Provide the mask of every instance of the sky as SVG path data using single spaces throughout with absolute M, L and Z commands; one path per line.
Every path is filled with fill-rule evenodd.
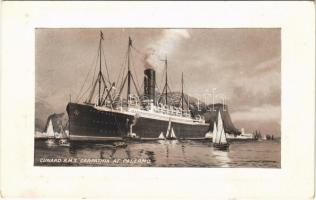
M 142 87 L 143 69 L 152 68 L 156 70 L 157 81 L 158 87 L 163 88 L 164 66 L 163 59 L 168 58 L 168 78 L 172 92 L 181 90 L 181 73 L 184 73 L 184 89 L 186 93 L 212 104 L 212 89 L 216 93 L 215 102 L 222 102 L 224 96 L 234 124 L 238 128 L 245 128 L 247 132 L 257 129 L 264 133 L 272 133 L 280 136 L 281 110 L 281 32 L 278 28 L 224 29 L 142 29 L 138 28 L 132 29 L 113 29 L 101 28 L 99 29 L 36 29 L 36 102 L 44 103 L 57 113 L 64 112 L 71 95 L 72 102 L 77 99 L 80 90 L 83 94 L 92 85 L 93 73 L 98 64 L 98 48 L 101 30 L 103 34 L 102 46 L 110 81 L 119 83 L 118 78 L 122 69 L 126 70 L 126 56 L 128 44 L 128 37 L 132 37 L 133 47 L 131 54 L 131 69 L 138 87 Z M 107 80 L 106 68 L 102 60 L 102 70 Z M 84 97 L 79 99 L 83 101 Z

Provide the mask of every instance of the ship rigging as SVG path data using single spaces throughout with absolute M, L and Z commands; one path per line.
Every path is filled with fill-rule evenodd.
M 144 70 L 143 94 L 141 94 L 137 85 L 138 81 L 135 73 L 132 73 L 132 66 L 131 53 L 133 49 L 138 53 L 142 52 L 134 47 L 131 37 L 128 37 L 127 55 L 126 53 L 127 65 L 120 72 L 117 80 L 119 88 L 116 88 L 116 83 L 111 81 L 107 64 L 104 54 L 103 46 L 104 36 L 100 30 L 100 35 L 97 60 L 98 60 L 98 73 L 96 79 L 93 78 L 93 84 L 87 100 L 82 103 L 79 101 L 84 95 L 81 91 L 87 79 L 87 76 L 78 95 L 78 101 L 74 103 L 69 102 L 66 109 L 69 117 L 69 131 L 71 140 L 119 140 L 125 137 L 132 136 L 149 139 L 157 139 L 163 136 L 165 137 L 170 135 L 161 135 L 161 133 L 171 134 L 167 131 L 167 127 L 171 127 L 172 138 L 203 138 L 210 127 L 202 117 L 192 117 L 189 104 L 185 97 L 183 90 L 183 72 L 181 78 L 181 97 L 179 100 L 179 106 L 175 106 L 170 101 L 168 95 L 172 92 L 168 83 L 168 62 L 167 57 L 163 60 L 165 67 L 165 71 L 164 86 L 162 92 L 159 92 L 156 80 L 156 71 L 151 67 Z M 106 79 L 102 71 L 102 65 L 105 65 L 107 78 Z M 124 88 L 126 89 L 126 99 L 121 98 Z M 187 110 L 184 109 L 184 102 L 187 102 Z M 136 95 L 132 94 L 132 88 L 136 93 Z M 156 93 L 161 94 L 156 97 Z M 136 103 L 135 101 L 135 95 L 137 98 Z
M 131 97 L 135 96 L 143 100 L 142 101 L 141 104 L 146 107 L 146 104 L 151 102 L 156 106 L 164 107 L 166 110 L 172 106 L 172 103 L 168 101 L 168 93 L 171 94 L 172 92 L 169 85 L 168 80 L 168 61 L 167 56 L 160 61 L 164 62 L 165 73 L 164 84 L 162 91 L 160 93 L 155 77 L 156 73 L 153 69 L 149 68 L 145 70 L 144 85 L 144 92 L 142 96 L 137 83 L 131 70 L 132 66 L 131 55 L 132 50 L 139 54 L 144 55 L 141 51 L 134 47 L 131 37 L 128 38 L 128 44 L 126 56 L 127 60 L 127 70 L 126 75 L 122 76 L 122 72 L 118 75 L 117 82 L 120 82 L 119 86 L 117 91 L 116 82 L 111 82 L 108 68 L 106 60 L 104 54 L 103 45 L 104 37 L 102 31 L 100 31 L 100 35 L 98 51 L 98 55 L 97 57 L 99 61 L 98 65 L 99 69 L 97 76 L 95 80 L 93 79 L 93 85 L 90 91 L 89 95 L 87 99 L 84 103 L 91 105 L 101 106 L 105 106 L 114 109 L 118 108 L 118 106 L 122 106 L 128 108 L 131 104 Z M 173 106 L 172 109 L 179 109 L 183 114 L 187 116 L 189 109 L 189 104 L 187 100 L 184 95 L 183 86 L 184 85 L 183 78 L 183 74 L 182 72 L 181 81 L 181 95 L 179 99 L 179 104 L 177 104 L 182 106 L 178 108 Z M 105 65 L 107 81 L 102 71 L 102 65 Z M 126 99 L 122 99 L 122 93 L 125 87 L 126 89 Z M 187 113 L 184 112 L 184 101 L 187 106 Z M 137 95 L 133 95 L 131 91 L 132 87 L 133 87 Z M 156 93 L 161 94 L 156 97 Z M 97 96 L 93 98 L 95 95 L 97 91 Z M 121 72 L 125 70 L 121 68 Z M 102 60 L 102 54 L 103 56 L 103 63 Z M 136 74 L 135 73 L 136 80 L 137 80 Z M 97 101 L 93 101 L 94 98 Z M 82 88 L 85 86 L 83 84 Z

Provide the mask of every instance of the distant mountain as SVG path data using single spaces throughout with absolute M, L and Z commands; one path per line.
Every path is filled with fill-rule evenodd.
M 48 118 L 51 113 L 54 113 L 51 106 L 46 102 L 44 100 L 40 100 L 36 99 L 38 100 L 35 103 L 35 131 L 44 131 L 45 126 L 47 118 Z
M 46 123 L 44 130 L 45 131 L 47 131 L 48 126 L 50 121 L 52 121 L 53 128 L 54 132 L 56 132 L 61 133 L 63 129 L 64 130 L 68 129 L 68 117 L 66 113 L 61 113 L 57 114 L 55 113 L 48 116 Z
M 211 104 L 207 105 L 203 102 L 199 101 L 198 99 L 193 97 L 186 94 L 184 94 L 184 109 L 188 109 L 188 104 L 191 111 L 191 116 L 195 117 L 199 115 L 204 116 L 206 123 L 210 123 L 210 129 L 212 132 L 215 121 L 217 124 L 217 120 L 218 112 L 221 112 L 221 114 L 224 124 L 225 132 L 232 134 L 238 135 L 241 134 L 240 130 L 236 128 L 231 119 L 227 105 L 219 104 Z M 181 106 L 181 93 L 179 92 L 172 92 L 168 94 L 168 98 L 170 102 L 174 102 L 173 106 Z M 165 99 L 162 95 L 162 103 L 163 101 L 164 103 Z

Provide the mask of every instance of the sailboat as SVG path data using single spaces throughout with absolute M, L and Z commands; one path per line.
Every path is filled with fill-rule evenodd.
M 54 129 L 52 119 L 49 119 L 49 120 L 45 135 L 46 135 L 47 138 L 46 143 L 47 144 L 49 145 L 58 144 L 62 146 L 68 146 L 69 144 L 67 133 L 63 128 L 61 124 L 60 127 L 60 132 L 55 132 Z
M 217 134 L 217 129 L 216 124 L 214 121 L 213 131 L 212 138 L 212 142 L 215 143 L 215 139 Z
M 159 139 L 165 139 L 164 134 L 163 136 L 163 132 L 161 132 L 158 138 Z
M 223 121 L 221 115 L 221 114 L 219 111 L 218 118 L 218 122 L 215 140 L 213 144 L 213 145 L 216 149 L 223 150 L 227 150 L 229 147 L 229 143 L 228 143 L 226 138 L 226 134 L 224 130 Z
M 205 135 L 205 139 L 211 139 L 212 138 L 212 134 L 211 131 L 207 132 Z
M 173 127 L 171 130 L 171 134 L 169 139 L 176 139 L 176 137 Z
M 51 145 L 55 143 L 55 134 L 53 129 L 52 120 L 50 120 L 48 125 L 47 127 L 46 134 L 48 139 L 46 140 L 46 144 Z
M 177 139 L 174 131 L 173 127 L 171 127 L 171 120 L 169 120 L 168 128 L 167 131 L 166 135 L 166 139 L 170 140 L 174 140 Z

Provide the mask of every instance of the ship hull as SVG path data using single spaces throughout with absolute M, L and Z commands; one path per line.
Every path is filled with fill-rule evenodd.
M 111 111 L 99 110 L 90 105 L 72 103 L 67 104 L 67 111 L 69 118 L 69 125 L 70 141 L 98 141 L 121 140 L 130 137 L 131 133 L 136 137 L 140 139 L 158 139 L 162 132 L 165 138 L 169 122 L 167 119 L 157 119 Z M 178 139 L 201 139 L 205 138 L 205 135 L 209 129 L 209 125 L 206 124 L 173 122 L 172 120 L 171 125 L 174 130 L 175 134 Z
M 157 140 L 162 132 L 165 138 L 168 129 L 169 121 L 165 120 L 160 120 L 148 118 L 141 117 L 138 119 L 136 119 L 136 123 L 134 127 L 133 125 L 132 132 L 134 133 L 141 138 L 150 138 L 154 139 L 156 138 L 157 138 Z M 196 124 L 190 124 L 175 122 L 171 121 L 171 125 L 175 133 L 177 139 L 203 139 L 209 128 L 209 126 L 205 124 L 206 125 Z
M 215 143 L 213 144 L 214 148 L 215 148 L 219 150 L 227 151 L 229 148 L 229 144 L 227 143 L 223 144 L 219 144 Z

